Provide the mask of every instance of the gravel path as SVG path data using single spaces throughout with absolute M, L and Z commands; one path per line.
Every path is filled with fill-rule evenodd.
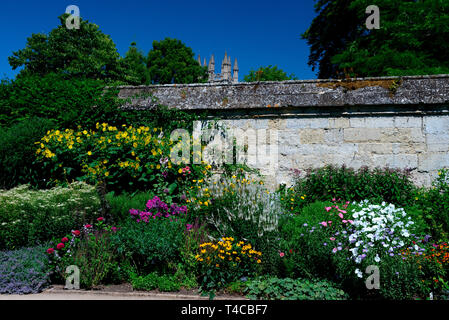
M 123 292 L 101 291 L 82 291 L 84 290 L 77 291 L 65 290 L 61 287 L 53 287 L 39 294 L 25 295 L 0 295 L 0 300 L 208 300 L 208 297 L 202 297 L 198 295 L 190 294 L 164 293 L 142 292 Z M 242 297 L 230 296 L 218 296 L 213 300 L 247 300 Z

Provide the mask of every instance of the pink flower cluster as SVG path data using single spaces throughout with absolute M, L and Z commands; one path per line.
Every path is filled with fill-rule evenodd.
M 67 236 L 62 238 L 60 244 L 59 242 L 56 246 L 56 250 L 61 250 L 65 248 L 68 248 L 74 244 L 75 238 L 77 238 L 81 237 L 82 231 L 78 230 L 73 230 L 71 231 L 72 237 L 71 241 Z M 84 234 L 88 234 L 92 232 L 94 232 L 94 226 L 90 224 L 85 224 L 82 229 L 84 233 Z M 99 227 L 104 226 L 105 218 L 100 216 L 97 220 Z M 107 227 L 103 230 L 107 231 L 111 231 L 116 232 L 118 229 L 115 227 Z M 54 248 L 50 248 L 45 251 L 50 255 L 55 253 L 55 249 Z
M 191 172 L 190 167 L 188 166 L 184 167 L 186 168 L 182 168 L 182 172 L 184 177 L 186 177 L 186 174 L 190 174 Z
M 61 250 L 65 248 L 66 246 L 65 244 L 70 241 L 69 240 L 67 237 L 63 237 L 61 240 L 61 242 L 56 245 L 56 249 L 59 250 Z M 73 232 L 72 230 L 72 234 L 75 238 L 76 237 L 80 236 L 81 232 L 78 230 L 74 230 Z M 54 248 L 50 248 L 45 251 L 49 254 L 51 254 L 55 253 L 55 249 Z
M 135 218 L 137 222 L 143 221 L 148 223 L 150 219 L 165 218 L 177 217 L 177 216 L 187 214 L 187 206 L 177 206 L 176 204 L 172 204 L 170 207 L 158 197 L 156 195 L 153 199 L 149 200 L 146 206 L 147 210 L 145 211 L 141 211 L 136 209 L 132 209 L 128 212 L 130 212 L 131 216 Z
M 337 213 L 338 217 L 341 219 L 343 224 L 347 224 L 348 223 L 353 224 L 354 222 L 355 221 L 349 219 L 345 219 L 344 214 L 348 213 L 347 212 L 347 211 L 342 209 L 347 209 L 348 205 L 349 205 L 349 201 L 346 202 L 340 209 L 336 202 L 342 200 L 340 199 L 337 200 L 334 198 L 331 200 L 335 203 L 330 207 L 325 207 L 325 210 L 331 214 Z M 332 225 L 332 221 L 324 221 L 320 223 L 320 224 L 325 227 Z

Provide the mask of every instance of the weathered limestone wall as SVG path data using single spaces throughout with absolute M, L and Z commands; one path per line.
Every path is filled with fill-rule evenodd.
M 224 120 L 223 123 L 230 127 L 266 129 L 279 129 L 279 166 L 277 174 L 271 177 L 277 183 L 290 183 L 292 178 L 291 169 L 317 168 L 329 164 L 359 168 L 363 166 L 373 167 L 410 168 L 416 182 L 421 185 L 428 185 L 439 169 L 449 166 L 449 115 L 437 116 L 346 117 L 312 118 L 296 118 L 271 120 L 267 119 L 259 120 L 248 119 L 242 120 Z M 268 168 L 258 167 L 264 172 Z
M 127 98 L 140 93 L 150 93 L 159 99 L 157 103 L 195 112 L 205 110 L 228 127 L 247 129 L 278 129 L 278 167 L 266 177 L 274 184 L 284 183 L 290 184 L 292 176 L 291 169 L 303 169 L 331 164 L 358 168 L 362 166 L 377 167 L 407 168 L 412 170 L 412 174 L 417 184 L 428 185 L 440 168 L 449 167 L 449 75 L 440 76 L 358 79 L 343 81 L 320 80 L 312 81 L 295 81 L 260 83 L 174 85 L 142 87 L 123 87 L 120 95 Z M 149 98 L 137 98 L 125 108 L 152 108 L 156 104 Z M 270 172 L 269 168 L 260 166 L 262 173 Z

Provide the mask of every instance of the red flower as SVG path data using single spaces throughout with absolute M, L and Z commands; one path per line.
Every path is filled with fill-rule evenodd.
M 104 221 L 104 218 L 102 217 L 98 217 L 100 218 L 97 218 L 98 223 L 99 222 Z
M 83 227 L 88 228 L 92 228 L 92 225 L 88 224 L 87 224 Z
M 49 248 L 48 250 L 47 248 L 47 253 L 49 254 L 53 254 L 54 253 L 54 249 L 53 248 Z
M 64 243 L 68 242 L 70 240 L 66 237 L 65 237 L 61 239 L 61 242 Z
M 280 256 L 281 258 L 284 257 L 285 254 L 282 252 L 280 252 Z
M 290 248 L 289 253 L 292 253 L 294 251 L 291 249 Z
M 72 234 L 77 237 L 78 236 L 80 235 L 80 231 L 79 230 L 76 230 L 72 231 Z
M 60 250 L 65 247 L 64 243 L 60 243 L 57 245 L 57 249 Z

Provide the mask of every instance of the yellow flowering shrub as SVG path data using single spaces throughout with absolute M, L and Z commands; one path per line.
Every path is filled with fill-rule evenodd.
M 216 242 L 210 242 L 202 243 L 199 247 L 199 252 L 195 257 L 198 263 L 202 277 L 201 282 L 201 290 L 205 292 L 210 292 L 223 287 L 233 281 L 238 280 L 243 277 L 254 276 L 260 271 L 260 265 L 262 262 L 262 253 L 254 249 L 251 244 L 243 241 L 237 241 L 232 237 L 225 237 Z
M 176 143 L 170 140 L 170 136 L 164 133 L 161 128 L 151 128 L 144 126 L 136 127 L 124 125 L 120 127 L 97 123 L 95 130 L 87 130 L 80 127 L 76 130 L 69 129 L 48 131 L 46 136 L 36 143 L 37 147 L 36 154 L 43 166 L 51 168 L 52 178 L 54 182 L 75 180 L 76 179 L 95 184 L 99 181 L 103 181 L 108 185 L 110 190 L 124 191 L 145 190 L 155 191 L 162 195 L 180 194 L 193 178 L 201 179 L 209 174 L 208 166 L 203 163 L 199 165 L 188 165 L 190 159 L 184 159 L 176 163 L 170 162 L 170 151 Z

